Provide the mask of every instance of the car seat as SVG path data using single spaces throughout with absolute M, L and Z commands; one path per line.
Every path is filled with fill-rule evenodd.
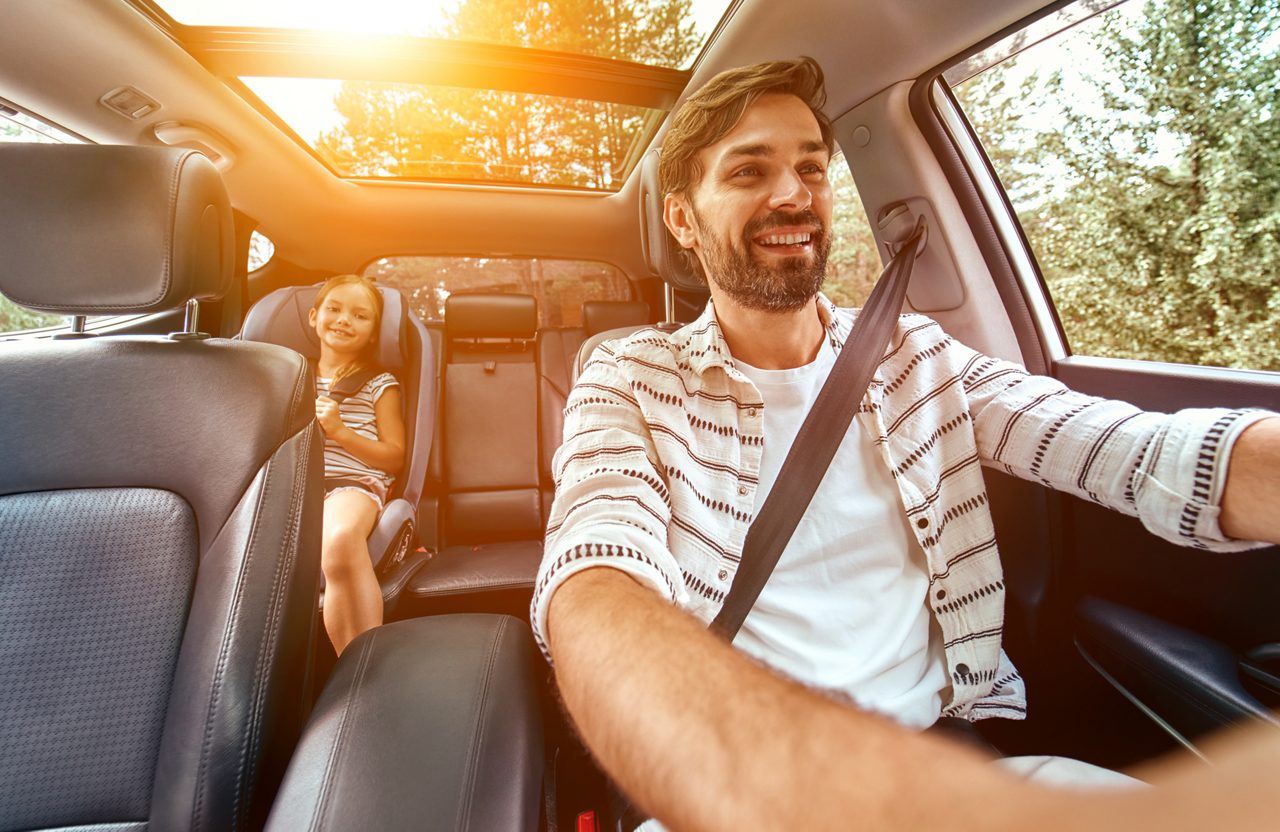
M 370 555 L 382 581 L 384 601 L 392 607 L 405 581 L 427 560 L 427 553 L 417 553 L 417 516 L 435 428 L 439 381 L 438 364 L 433 343 L 422 323 L 395 288 L 379 287 L 385 304 L 378 339 L 378 365 L 394 374 L 401 384 L 406 430 L 406 464 L 394 482 L 385 505 L 369 538 Z M 308 315 L 319 289 L 318 285 L 284 287 L 267 294 L 250 308 L 239 335 L 243 340 L 268 342 L 288 347 L 312 361 L 319 359 L 319 342 L 313 327 L 308 324 Z
M 119 146 L 0 144 L 0 292 L 23 307 L 72 316 L 146 314 L 186 307 L 188 327 L 170 336 L 92 336 L 76 331 L 52 338 L 19 338 L 0 346 L 0 576 L 0 829 L 237 829 L 260 826 L 308 711 L 310 642 L 317 625 L 315 598 L 319 573 L 322 443 L 314 418 L 311 375 L 299 355 L 275 346 L 211 338 L 194 331 L 198 300 L 216 300 L 232 286 L 234 223 L 226 191 L 210 160 L 192 150 Z

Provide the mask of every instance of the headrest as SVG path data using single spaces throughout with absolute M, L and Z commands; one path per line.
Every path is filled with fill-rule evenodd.
M 445 310 L 445 331 L 448 338 L 486 338 L 531 339 L 535 337 L 537 326 L 537 305 L 533 295 L 501 293 L 455 293 L 447 296 Z
M 233 218 L 227 193 L 213 163 L 199 152 L 180 148 L 12 143 L 0 147 L 0 292 L 21 306 L 61 315 L 126 314 L 174 309 L 190 299 L 215 299 L 225 294 L 232 284 L 234 249 Z
M 677 290 L 701 293 L 707 292 L 706 283 L 692 269 L 683 250 L 666 228 L 663 218 L 664 195 L 661 190 L 658 177 L 659 150 L 652 149 L 641 159 L 641 224 L 643 231 L 643 247 L 646 260 L 652 271 Z
M 308 322 L 308 314 L 314 303 L 321 284 L 306 286 L 293 286 L 275 290 L 262 298 L 250 308 L 241 330 L 241 339 L 278 344 L 292 349 L 313 360 L 318 360 L 320 353 L 319 341 L 314 329 Z M 401 295 L 396 289 L 378 286 L 385 302 L 378 337 L 378 350 L 375 360 L 384 369 L 395 370 L 406 366 L 404 351 L 405 334 L 409 325 L 407 311 Z
M 617 328 L 647 324 L 651 318 L 648 304 L 642 301 L 585 301 L 582 306 L 583 327 L 587 336 Z

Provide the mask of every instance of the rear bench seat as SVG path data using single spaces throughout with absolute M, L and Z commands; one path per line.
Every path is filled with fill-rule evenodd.
M 536 300 L 528 294 L 452 294 L 445 305 L 442 421 L 432 467 L 440 506 L 439 551 L 429 564 L 414 576 L 401 599 L 396 618 L 457 612 L 502 612 L 526 619 L 535 576 L 541 559 L 543 533 L 554 490 L 550 461 L 562 440 L 563 412 L 580 343 L 593 334 L 623 325 L 644 323 L 650 313 L 644 302 L 588 302 L 583 305 L 584 326 L 537 330 Z

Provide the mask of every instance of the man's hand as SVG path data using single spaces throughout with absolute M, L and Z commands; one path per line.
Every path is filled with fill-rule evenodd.
M 1220 526 L 1224 534 L 1235 539 L 1264 541 L 1280 544 L 1280 418 L 1268 418 L 1252 424 L 1241 433 L 1233 446 L 1221 502 Z
M 346 425 L 341 421 L 338 403 L 324 395 L 316 398 L 316 418 L 327 437 L 334 437 L 336 433 L 344 429 Z

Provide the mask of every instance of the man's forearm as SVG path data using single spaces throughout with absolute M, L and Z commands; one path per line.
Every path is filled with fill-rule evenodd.
M 1235 539 L 1266 541 L 1280 544 L 1280 418 L 1270 418 L 1253 423 L 1241 433 L 1233 446 L 1221 503 L 1220 526 L 1224 534 Z
M 552 597 L 548 626 L 562 697 L 585 741 L 607 771 L 637 803 L 676 830 L 828 828 L 994 830 L 1018 828 L 1028 812 L 1047 818 L 1058 795 L 1014 780 L 965 750 L 930 736 L 914 734 L 883 719 L 845 707 L 772 674 L 706 632 L 701 625 L 619 571 L 597 567 L 570 578 Z

